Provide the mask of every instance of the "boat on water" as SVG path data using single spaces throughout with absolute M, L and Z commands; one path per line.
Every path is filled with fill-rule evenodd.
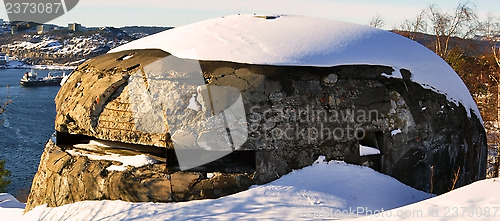
M 32 70 L 33 71 L 27 72 L 25 73 L 19 83 L 23 86 L 26 87 L 30 87 L 51 86 L 59 86 L 61 85 L 61 81 L 67 76 L 63 73 L 63 75 L 54 75 L 53 76 L 51 72 L 48 73 L 47 77 L 39 78 L 37 73 Z

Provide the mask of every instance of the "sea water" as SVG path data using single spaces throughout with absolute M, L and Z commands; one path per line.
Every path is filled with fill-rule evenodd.
M 0 117 L 0 159 L 6 160 L 5 166 L 12 174 L 9 178 L 13 183 L 7 188 L 7 192 L 13 195 L 26 194 L 30 187 L 34 176 L 37 170 L 45 144 L 54 132 L 54 122 L 56 113 L 54 99 L 60 87 L 58 86 L 37 87 L 27 88 L 19 85 L 19 81 L 27 70 L 21 69 L 0 69 L 0 101 L 2 105 L 8 95 L 12 103 L 7 106 L 5 111 Z M 43 77 L 47 76 L 48 70 L 37 70 L 38 76 Z

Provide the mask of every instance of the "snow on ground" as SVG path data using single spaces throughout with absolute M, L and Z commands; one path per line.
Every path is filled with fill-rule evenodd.
M 382 213 L 368 217 L 364 217 L 356 220 L 411 220 L 446 220 L 448 221 L 455 220 L 459 221 L 464 220 L 500 220 L 500 178 L 492 179 L 479 181 L 467 186 L 465 186 L 450 192 L 430 199 Z
M 5 68 L 12 69 L 27 69 L 46 70 L 71 70 L 76 69 L 76 66 L 70 65 L 65 66 L 51 65 L 28 65 L 25 63 L 21 61 L 14 60 L 10 60 L 7 67 Z
M 7 194 L 0 194 L 0 216 L 6 220 L 198 220 L 224 220 L 247 219 L 254 220 L 267 219 L 290 220 L 346 219 L 367 220 L 498 220 L 500 216 L 500 196 L 497 192 L 500 188 L 500 179 L 483 180 L 436 197 L 425 200 L 429 194 L 413 189 L 388 176 L 376 172 L 369 168 L 348 164 L 338 161 L 324 162 L 322 157 L 314 165 L 291 173 L 271 183 L 260 186 L 254 186 L 249 190 L 218 199 L 204 200 L 176 203 L 132 203 L 120 201 L 88 201 L 71 204 L 56 208 L 38 207 L 22 216 L 24 205 Z
M 32 68 L 30 69 L 43 70 L 71 70 L 76 69 L 76 66 L 67 66 L 49 65 L 34 65 L 30 67 Z
M 38 207 L 21 217 L 21 210 L 11 210 L 4 208 L 11 213 L 20 216 L 14 218 L 51 220 L 87 220 L 91 218 L 95 220 L 164 220 L 168 219 L 177 220 L 207 219 L 211 220 L 262 219 L 296 220 L 353 216 L 353 214 L 342 214 L 337 211 L 361 208 L 368 210 L 386 210 L 402 206 L 428 198 L 429 194 L 413 189 L 388 176 L 376 172 L 370 168 L 347 164 L 339 161 L 324 162 L 321 157 L 314 165 L 291 173 L 271 183 L 260 186 L 254 186 L 249 190 L 225 197 L 217 199 L 175 203 L 133 203 L 118 201 L 90 201 L 80 202 L 56 208 Z
M 0 218 L 3 220 L 17 220 L 22 219 L 22 215 L 24 210 L 25 204 L 21 203 L 16 199 L 12 196 L 6 193 L 0 193 Z
M 15 60 L 10 60 L 8 64 L 9 64 L 9 67 L 14 68 L 16 68 L 25 66 L 27 65 L 23 62 Z
M 310 66 L 331 66 L 357 64 L 387 65 L 395 69 L 394 73 L 385 76 L 401 78 L 400 68 L 409 69 L 412 73 L 411 79 L 424 87 L 445 95 L 456 104 L 460 103 L 464 105 L 469 115 L 471 110 L 480 118 L 479 111 L 466 86 L 449 65 L 433 52 L 418 43 L 394 33 L 366 26 L 343 22 L 299 16 L 272 16 L 267 20 L 263 16 L 245 15 L 234 15 L 199 22 L 169 30 L 137 40 L 121 46 L 110 51 L 115 52 L 132 49 L 159 48 L 178 57 L 183 58 L 202 60 L 221 60 L 255 64 Z

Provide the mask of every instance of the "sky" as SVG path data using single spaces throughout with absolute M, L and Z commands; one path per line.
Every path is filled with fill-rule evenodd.
M 453 10 L 461 0 L 327 0 L 202 0 L 145 0 L 141 1 L 133 0 L 80 0 L 75 8 L 64 15 L 48 23 L 65 26 L 69 23 L 76 22 L 88 27 L 103 26 L 112 26 L 117 27 L 138 25 L 139 26 L 180 26 L 207 19 L 234 14 L 289 14 L 304 15 L 351 22 L 361 24 L 368 24 L 372 18 L 378 16 L 382 18 L 385 24 L 383 28 L 390 29 L 397 28 L 406 19 L 412 19 L 423 9 L 432 3 L 444 10 Z M 500 5 L 499 0 L 471 0 L 481 18 L 485 18 L 489 14 L 500 18 Z M 0 6 L 0 17 L 8 21 L 5 7 Z

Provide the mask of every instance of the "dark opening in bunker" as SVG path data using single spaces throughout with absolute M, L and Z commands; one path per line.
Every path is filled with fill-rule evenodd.
M 90 136 L 75 134 L 56 132 L 56 144 L 62 147 L 71 149 L 75 144 L 87 144 L 92 140 L 102 142 L 114 149 L 124 149 L 138 152 L 152 157 L 160 163 L 166 163 L 168 171 L 179 171 L 180 169 L 178 160 L 174 149 L 167 149 L 163 147 L 150 146 L 109 141 L 103 141 Z M 223 157 L 209 163 L 199 166 L 194 167 L 188 170 L 192 172 L 217 172 L 240 173 L 250 173 L 255 172 L 256 166 L 256 151 L 251 150 L 249 151 L 235 151 Z M 180 151 L 184 151 L 193 156 L 193 159 L 208 157 L 218 153 L 214 151 L 201 151 L 198 149 L 193 149 L 191 150 L 178 150 Z M 198 162 L 193 161 L 193 165 Z
M 127 154 L 131 155 L 135 155 L 144 154 L 148 156 L 153 158 L 160 163 L 166 162 L 165 157 L 166 152 L 164 147 L 160 147 L 152 146 L 136 144 L 132 144 L 114 141 L 101 140 L 94 137 L 77 134 L 72 134 L 66 133 L 56 132 L 56 145 L 57 145 L 65 149 L 84 149 L 88 151 L 99 153 L 107 153 L 111 152 L 123 153 L 124 151 L 119 150 L 126 150 Z M 95 146 L 89 149 L 81 146 L 74 146 L 80 144 L 90 144 L 92 140 L 95 141 L 94 145 Z
M 194 167 L 186 171 L 197 172 L 217 172 L 240 173 L 250 173 L 255 172 L 256 166 L 256 151 L 252 150 L 246 151 L 234 151 L 227 155 L 209 163 L 199 166 Z M 166 158 L 168 170 L 180 170 L 179 163 L 174 150 L 172 149 L 168 149 Z M 193 156 L 193 158 L 200 158 L 208 157 L 215 153 L 214 151 L 201 151 L 198 149 L 191 150 L 181 150 L 187 152 Z M 192 162 L 195 164 L 197 162 Z
M 367 166 L 375 170 L 380 172 L 382 167 L 382 158 L 384 151 L 383 132 L 377 131 L 364 131 L 364 137 L 362 136 L 357 136 L 359 137 L 363 137 L 359 142 L 360 147 L 361 149 L 361 145 L 364 146 L 374 148 L 379 150 L 380 154 L 368 155 L 361 156 L 361 153 L 360 155 L 359 164 L 365 166 Z
M 72 145 L 84 143 L 89 143 L 89 141 L 95 139 L 94 137 L 78 134 L 72 134 L 60 132 L 56 131 L 56 145 L 62 146 L 67 145 Z
M 383 148 L 383 132 L 377 131 L 364 131 L 364 137 L 361 135 L 357 137 L 363 137 L 360 141 L 359 139 L 359 144 L 365 146 L 372 147 L 377 149 L 383 154 L 382 150 Z

